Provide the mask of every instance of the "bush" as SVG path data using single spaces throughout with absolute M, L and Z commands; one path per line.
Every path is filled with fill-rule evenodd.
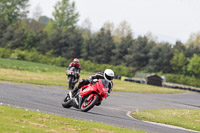
M 188 66 L 188 72 L 191 74 L 196 76 L 196 77 L 200 75 L 200 56 L 196 54 L 194 54 L 192 58 L 190 60 Z
M 11 54 L 11 50 L 10 49 L 0 48 L 0 57 L 3 58 L 10 58 Z
M 52 57 L 45 55 L 43 55 L 38 52 L 34 49 L 33 49 L 30 51 L 22 51 L 18 49 L 14 50 L 7 49 L 3 48 L 0 48 L 0 57 L 4 58 L 8 58 L 20 60 L 35 62 L 40 63 L 52 65 L 55 65 L 64 67 L 68 67 L 68 66 L 71 61 L 72 60 L 69 60 L 59 56 L 60 57 Z M 126 76 L 133 76 L 134 74 L 128 67 L 122 66 L 116 66 L 105 64 L 100 64 L 94 63 L 90 61 L 86 61 L 82 59 L 80 59 L 80 62 L 82 69 L 83 70 L 91 72 L 102 72 L 106 69 L 112 69 L 115 73 L 115 75 Z
M 193 86 L 200 87 L 200 79 L 193 77 L 191 77 L 183 75 L 169 74 L 164 75 L 166 76 L 166 81 L 168 82 L 181 84 Z
M 53 64 L 55 64 L 55 65 L 64 67 L 68 65 L 67 63 L 66 65 L 66 59 L 60 56 L 56 58 L 55 59 Z
M 112 69 L 115 73 L 115 75 L 126 76 L 130 76 L 130 77 L 134 76 L 134 72 L 131 71 L 128 67 L 122 66 L 115 66 L 107 64 L 101 64 L 93 63 L 90 61 L 86 61 L 82 59 L 80 59 L 80 63 L 83 70 L 91 72 L 102 72 L 106 69 Z

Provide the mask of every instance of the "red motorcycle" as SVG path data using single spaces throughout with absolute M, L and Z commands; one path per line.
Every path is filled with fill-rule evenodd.
M 107 80 L 103 79 L 100 79 L 88 85 L 86 85 L 80 88 L 76 94 L 75 94 L 72 98 L 68 92 L 67 96 L 64 99 L 63 103 L 62 104 L 63 107 L 66 108 L 74 107 L 81 110 L 81 111 L 86 112 L 93 108 L 95 105 L 98 106 L 101 104 L 102 99 L 108 97 L 108 88 L 109 82 Z

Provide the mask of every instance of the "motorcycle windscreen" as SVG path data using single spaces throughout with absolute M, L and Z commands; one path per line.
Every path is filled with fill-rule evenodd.
M 109 88 L 110 81 L 109 83 L 108 81 L 104 79 L 100 79 L 102 83 L 104 88 Z
M 98 90 L 102 93 L 103 93 L 104 96 L 108 91 L 109 85 L 110 84 L 107 80 L 103 79 L 99 79 L 99 83 Z
M 70 70 L 71 71 L 76 71 L 76 68 L 75 67 L 71 67 Z

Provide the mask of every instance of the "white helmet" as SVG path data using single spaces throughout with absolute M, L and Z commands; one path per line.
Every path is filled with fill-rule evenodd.
M 104 72 L 104 77 L 107 81 L 111 82 L 114 77 L 114 72 L 110 69 L 106 69 Z

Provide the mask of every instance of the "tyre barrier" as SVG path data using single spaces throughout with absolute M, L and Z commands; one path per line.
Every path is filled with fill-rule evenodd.
M 114 79 L 117 79 L 121 80 L 121 76 L 117 75 L 116 76 L 115 74 Z
M 125 79 L 125 81 L 133 82 L 138 83 L 145 84 L 146 83 L 145 80 L 141 80 L 128 78 L 129 79 Z
M 200 89 L 198 89 L 187 87 L 174 85 L 162 84 L 162 87 L 170 88 L 174 89 L 178 89 L 192 91 L 200 93 Z M 142 84 L 145 84 L 147 82 L 145 80 L 131 79 L 133 78 L 129 78 L 125 79 L 125 81 L 138 83 Z
M 192 91 L 200 93 L 200 89 L 198 89 L 187 87 L 180 86 L 172 85 L 164 84 L 161 86 L 174 89 L 178 89 L 185 90 Z

